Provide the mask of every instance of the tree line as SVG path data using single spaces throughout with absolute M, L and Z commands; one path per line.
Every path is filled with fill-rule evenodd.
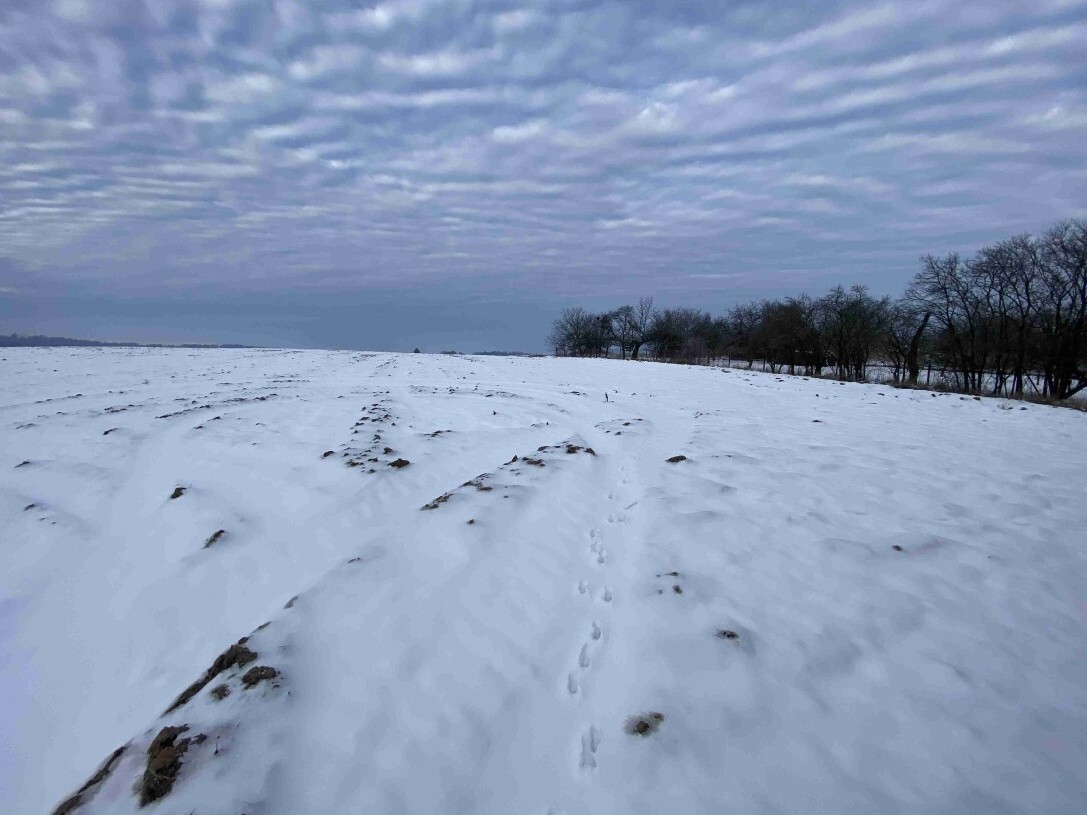
M 965 393 L 1020 396 L 1028 392 L 1063 401 L 1087 388 L 1087 220 L 1069 220 L 1058 223 L 1039 236 L 1019 234 L 985 247 L 968 259 L 956 253 L 921 257 L 921 267 L 899 298 L 873 296 L 865 286 L 835 287 L 819 298 L 804 295 L 738 304 L 719 317 L 694 308 L 658 308 L 651 297 L 607 312 L 594 313 L 577 306 L 565 309 L 554 323 L 547 343 L 559 356 L 617 356 L 699 364 L 715 362 L 760 362 L 771 370 L 865 381 L 873 365 L 888 369 L 894 383 L 918 383 L 922 369 L 936 370 L 942 382 Z

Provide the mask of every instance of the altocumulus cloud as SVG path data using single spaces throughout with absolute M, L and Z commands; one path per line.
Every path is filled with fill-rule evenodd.
M 672 302 L 728 301 L 728 292 L 779 293 L 856 280 L 890 291 L 902 284 L 920 252 L 961 248 L 1087 211 L 1087 0 L 1033 0 L 778 3 L 624 0 L 393 0 L 376 4 L 287 0 L 3 0 L 0 17 L 0 292 L 69 289 L 166 294 L 195 290 L 252 293 L 447 286 L 459 292 L 545 293 L 556 298 L 656 294 Z

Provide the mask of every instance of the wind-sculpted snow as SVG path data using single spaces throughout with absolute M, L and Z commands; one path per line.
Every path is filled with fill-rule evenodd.
M 1087 415 L 1053 408 L 744 372 L 630 362 L 247 350 L 19 349 L 0 353 L 0 813 L 79 813 L 502 813 L 1073 813 L 1087 810 L 1087 548 Z

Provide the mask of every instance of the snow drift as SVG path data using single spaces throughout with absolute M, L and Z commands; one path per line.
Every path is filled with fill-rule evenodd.
M 600 360 L 518 359 L 326 352 L 18 349 L 0 357 L 0 811 L 15 813 L 502 813 L 1074 813 L 1087 807 L 1087 551 L 1087 416 L 1070 410 L 734 371 Z

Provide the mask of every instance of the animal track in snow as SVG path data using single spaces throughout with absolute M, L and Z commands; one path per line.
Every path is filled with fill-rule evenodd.
M 590 659 L 588 651 L 588 643 L 582 646 L 579 656 L 579 665 L 583 668 L 588 668 L 590 664 Z
M 602 635 L 602 631 L 599 624 L 595 620 L 592 625 L 592 636 L 593 640 L 599 640 Z
M 592 725 L 587 732 L 582 735 L 581 742 L 581 754 L 579 764 L 581 768 L 590 769 L 597 768 L 596 754 L 602 737 L 602 732 L 597 726 Z
M 602 565 L 606 562 L 606 552 L 600 540 L 600 531 L 597 529 L 593 529 L 590 534 L 591 539 L 590 549 L 594 556 L 596 563 Z

